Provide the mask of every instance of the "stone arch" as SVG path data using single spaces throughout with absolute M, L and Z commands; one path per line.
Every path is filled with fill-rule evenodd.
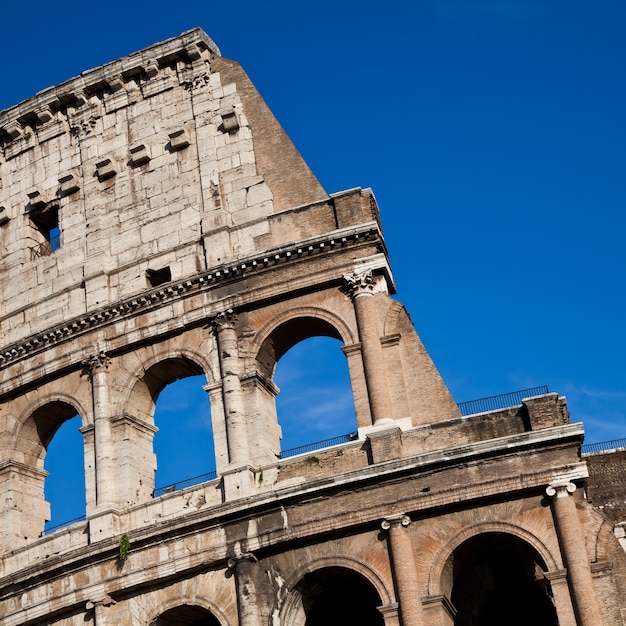
M 179 349 L 163 349 L 148 355 L 129 372 L 125 372 L 125 381 L 119 381 L 124 388 L 124 395 L 122 401 L 122 411 L 151 424 L 153 418 L 154 408 L 158 395 L 165 386 L 179 379 L 200 374 L 204 374 L 208 382 L 212 382 L 213 377 L 210 363 L 200 354 L 187 348 Z
M 156 427 L 154 421 L 157 398 L 164 388 L 177 380 L 197 375 L 204 375 L 208 380 L 212 379 L 210 364 L 202 355 L 186 346 L 181 347 L 166 345 L 156 349 L 138 350 L 125 362 L 133 364 L 131 368 L 123 369 L 124 358 L 114 384 L 117 389 L 123 389 L 124 394 L 118 407 L 118 413 L 112 417 L 112 436 L 120 467 L 117 492 L 121 502 L 127 506 L 150 500 L 153 496 L 156 465 L 153 443 Z
M 499 522 L 482 522 L 466 527 L 439 549 L 429 571 L 428 584 L 428 595 L 432 596 L 442 594 L 441 584 L 442 575 L 447 562 L 456 548 L 469 539 L 475 536 L 487 533 L 504 533 L 513 535 L 529 544 L 535 550 L 545 563 L 548 571 L 554 571 L 560 569 L 559 563 L 545 544 L 534 534 L 520 526 L 507 522 L 497 521 Z
M 319 337 L 329 337 L 349 346 L 354 339 L 353 331 L 346 322 L 334 312 L 325 307 L 306 305 L 286 309 L 281 306 L 271 316 L 268 312 L 262 319 L 267 321 L 261 325 L 250 345 L 250 368 L 246 374 L 245 393 L 254 398 L 250 403 L 260 408 L 268 453 L 263 462 L 271 462 L 281 454 L 282 428 L 286 427 L 285 433 L 287 438 L 297 430 L 294 425 L 294 420 L 287 420 L 281 424 L 276 405 L 276 399 L 279 389 L 274 383 L 277 363 L 291 348 L 308 339 Z M 361 354 L 354 354 L 345 361 L 338 344 L 335 352 L 341 357 L 341 364 L 335 363 L 341 367 L 347 366 L 346 377 L 339 377 L 342 392 L 348 392 L 351 404 L 355 397 L 355 381 L 363 377 L 354 362 Z M 345 434 L 345 432 L 325 432 L 320 436 L 314 436 L 308 442 Z M 359 423 L 358 419 L 352 420 L 353 412 L 348 419 L 352 421 L 347 430 L 353 432 L 357 430 Z M 300 445 L 303 441 L 291 441 L 289 447 Z
M 335 555 L 331 556 L 317 558 L 304 564 L 289 574 L 286 580 L 286 588 L 291 589 L 307 574 L 319 569 L 331 567 L 341 567 L 353 570 L 359 573 L 373 585 L 380 596 L 384 604 L 388 604 L 394 601 L 393 593 L 389 590 L 381 576 L 370 566 L 355 558 L 344 555 Z
M 216 626 L 230 626 L 226 617 L 216 604 L 204 596 L 196 594 L 192 596 L 188 594 L 176 594 L 159 603 L 157 607 L 151 610 L 148 615 L 148 622 L 149 626 L 173 626 L 179 623 L 178 621 L 159 621 L 159 619 L 169 612 L 173 612 L 177 609 L 184 607 L 191 607 L 196 608 L 209 614 L 214 621 Z M 207 622 L 211 619 L 207 617 Z M 193 622 L 188 623 L 193 624 Z
M 321 558 L 306 564 L 294 571 L 287 579 L 288 592 L 279 609 L 280 624 L 287 626 L 304 626 L 307 622 L 306 598 L 307 592 L 320 587 L 320 580 L 313 580 L 308 589 L 306 579 L 309 574 L 318 579 L 320 574 L 338 575 L 357 584 L 362 580 L 363 589 L 368 589 L 376 595 L 370 595 L 377 598 L 376 608 L 393 603 L 392 596 L 382 579 L 373 569 L 357 560 L 346 556 L 335 556 Z M 378 615 L 379 623 L 383 624 L 382 615 Z M 346 597 L 346 602 L 350 599 Z
M 282 311 L 274 316 L 258 330 L 254 343 L 254 353 L 258 371 L 268 380 L 272 379 L 276 363 L 288 350 L 302 340 L 316 336 L 326 336 L 338 339 L 346 345 L 351 345 L 357 341 L 352 330 L 338 315 L 326 309 L 310 306 L 305 306 Z
M 50 505 L 45 499 L 44 490 L 45 480 L 49 473 L 44 469 L 44 462 L 49 445 L 62 424 L 78 414 L 84 427 L 86 423 L 86 411 L 84 406 L 75 396 L 58 391 L 53 391 L 43 395 L 21 412 L 17 419 L 10 452 L 11 458 L 5 469 L 6 477 L 3 481 L 4 487 L 4 498 L 9 507 L 5 514 L 4 524 L 6 534 L 16 539 L 30 540 L 40 536 L 44 529 L 46 522 L 50 520 Z M 82 454 L 86 461 L 86 445 Z
M 405 306 L 397 300 L 392 300 L 390 305 L 386 313 L 383 325 L 383 336 L 387 336 L 397 332 L 398 319 L 400 315 L 404 314 L 404 315 L 408 316 Z
M 556 603 L 550 581 L 546 574 L 557 569 L 557 562 L 543 543 L 534 534 L 514 524 L 497 522 L 475 524 L 459 533 L 438 552 L 430 572 L 428 588 L 430 597 L 446 597 L 455 612 L 454 626 L 489 626 L 504 622 L 515 624 L 535 623 L 539 626 L 558 626 Z
M 12 445 L 13 454 L 18 460 L 34 467 L 42 468 L 46 450 L 54 435 L 63 422 L 77 415 L 81 417 L 83 427 L 88 426 L 87 417 L 88 413 L 80 401 L 74 396 L 61 392 L 51 392 L 23 411 L 18 417 Z
M 613 530 L 615 525 L 601 513 L 588 507 L 588 513 L 592 521 L 592 526 L 595 531 L 591 541 L 589 543 L 593 551 L 590 561 L 595 562 L 604 562 L 609 560 L 608 552 L 609 550 L 609 544 L 615 542 L 616 540 Z

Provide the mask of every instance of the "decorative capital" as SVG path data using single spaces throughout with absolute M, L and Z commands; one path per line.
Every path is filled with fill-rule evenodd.
M 257 558 L 254 554 L 250 552 L 246 552 L 236 556 L 230 557 L 227 562 L 227 567 L 231 570 L 235 569 L 238 564 L 242 562 L 249 562 L 254 563 L 259 562 Z
M 86 604 L 86 610 L 91 611 L 89 610 L 93 610 L 98 606 L 102 606 L 107 607 L 115 605 L 116 601 L 112 598 L 106 594 L 102 599 L 89 601 Z
M 88 359 L 81 362 L 83 369 L 82 375 L 87 375 L 91 378 L 96 371 L 108 368 L 110 361 L 109 357 L 107 355 L 104 351 L 100 351 L 99 353 L 93 356 Z
M 546 494 L 550 497 L 556 496 L 556 498 L 566 497 L 576 491 L 576 485 L 572 482 L 559 482 L 549 485 L 546 489 Z
M 404 514 L 397 515 L 393 515 L 386 518 L 381 522 L 381 528 L 387 532 L 392 526 L 398 526 L 407 527 L 411 524 L 411 520 L 409 516 Z
M 215 332 L 227 327 L 233 328 L 236 321 L 237 321 L 237 317 L 232 309 L 228 309 L 215 315 L 211 321 L 211 324 Z
M 361 273 L 356 273 L 349 275 L 344 274 L 343 277 L 347 289 L 351 297 L 353 298 L 363 294 L 373 294 L 375 283 L 371 269 Z

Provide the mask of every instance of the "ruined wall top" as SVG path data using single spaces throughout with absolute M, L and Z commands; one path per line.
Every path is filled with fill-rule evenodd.
M 142 75 L 153 77 L 159 69 L 178 60 L 195 60 L 207 52 L 220 56 L 219 48 L 201 28 L 194 28 L 178 36 L 156 44 L 122 58 L 83 72 L 78 76 L 69 79 L 58 85 L 44 89 L 32 97 L 0 112 L 0 128 L 5 140 L 11 141 L 16 138 L 22 122 L 27 122 L 35 117 L 41 117 L 48 106 L 51 110 L 59 109 L 72 103 L 81 103 L 86 95 L 94 94 L 108 86 L 113 88 L 117 85 L 116 81 L 132 79 Z

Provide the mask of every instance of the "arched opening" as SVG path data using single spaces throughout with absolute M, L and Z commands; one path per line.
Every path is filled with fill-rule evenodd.
M 294 448 L 355 432 L 357 428 L 352 390 L 347 361 L 341 350 L 343 339 L 335 326 L 325 319 L 312 316 L 303 316 L 291 319 L 278 326 L 264 341 L 257 355 L 257 370 L 265 379 L 274 381 L 280 391 L 275 401 L 267 392 L 264 405 L 271 408 L 282 429 L 281 450 L 290 456 Z
M 18 532 L 27 539 L 39 536 L 44 529 L 52 529 L 85 514 L 85 485 L 84 446 L 82 434 L 77 430 L 82 424 L 76 408 L 66 402 L 58 400 L 48 403 L 36 409 L 24 423 L 17 436 L 14 457 L 24 465 L 15 466 L 16 478 L 14 493 L 19 494 L 20 512 L 28 511 L 27 515 L 23 513 Z
M 341 350 L 342 342 L 336 338 L 316 336 L 301 341 L 288 350 L 276 365 L 274 380 L 280 391 L 276 399 L 277 415 L 282 431 L 281 451 L 285 452 L 303 445 L 354 433 L 357 429 L 354 402 L 346 358 Z
M 192 605 L 183 605 L 178 607 L 172 608 L 166 611 L 150 624 L 150 626 L 220 626 L 220 622 L 213 616 L 211 612 L 203 608 Z
M 303 340 L 313 337 L 330 337 L 342 341 L 342 337 L 337 330 L 326 320 L 310 316 L 303 316 L 286 321 L 276 328 L 272 332 L 264 341 L 257 356 L 257 366 L 261 374 L 270 381 L 273 377 L 276 365 L 283 355 L 291 348 Z
M 472 537 L 456 548 L 447 563 L 442 575 L 449 580 L 441 585 L 448 589 L 451 581 L 451 601 L 456 610 L 455 626 L 495 626 L 505 623 L 510 626 L 559 626 L 549 583 L 543 574 L 547 569 L 545 562 L 532 546 L 521 539 L 507 533 L 489 532 Z
M 382 603 L 380 596 L 372 584 L 359 573 L 343 567 L 326 567 L 307 574 L 296 586 L 295 590 L 300 596 L 299 608 L 294 607 L 291 620 L 288 615 L 286 622 L 292 626 L 319 626 L 383 626 L 384 620 L 378 609 Z
M 203 375 L 193 375 L 175 381 L 165 386 L 159 394 L 156 402 L 154 419 L 157 430 L 154 437 L 154 449 L 157 459 L 157 465 L 155 473 L 155 495 L 161 495 L 161 491 L 173 490 L 180 481 L 201 477 L 215 471 L 215 454 L 210 403 L 207 393 L 203 388 L 207 378 Z
M 84 445 L 83 436 L 79 430 L 82 424 L 80 416 L 76 415 L 62 424 L 49 444 L 44 463 L 44 467 L 48 473 L 44 487 L 45 500 L 50 504 L 50 519 L 45 526 L 45 532 L 49 532 L 59 527 L 83 518 L 86 512 L 85 476 L 84 469 Z
M 131 506 L 186 486 L 205 481 L 200 479 L 194 483 L 180 484 L 188 479 L 210 472 L 213 468 L 214 449 L 211 428 L 211 416 L 209 399 L 201 387 L 207 383 L 202 366 L 192 359 L 182 355 L 174 358 L 166 358 L 150 366 L 141 378 L 136 380 L 125 403 L 123 412 L 114 422 L 113 439 L 119 450 L 120 478 L 118 485 L 118 499 L 126 506 Z

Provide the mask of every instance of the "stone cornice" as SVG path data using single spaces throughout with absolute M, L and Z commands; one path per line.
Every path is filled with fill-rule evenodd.
M 49 473 L 44 469 L 39 469 L 18 461 L 12 460 L 8 460 L 0 463 L 0 473 L 3 473 L 7 471 L 19 473 L 17 474 L 32 476 L 36 478 L 45 479 Z
M 337 248 L 357 245 L 366 240 L 382 240 L 379 228 L 374 221 L 355 228 L 342 229 L 250 255 L 183 279 L 167 283 L 76 317 L 0 349 L 0 370 L 14 363 L 93 330 L 126 318 L 151 311 L 191 293 L 195 293 L 228 283 L 235 282 L 253 274 L 265 271 L 275 266 L 296 261 L 301 258 L 324 253 Z

